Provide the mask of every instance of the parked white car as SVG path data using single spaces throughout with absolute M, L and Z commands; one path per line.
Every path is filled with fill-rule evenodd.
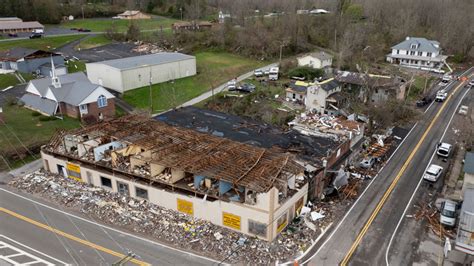
M 437 92 L 436 96 L 435 101 L 439 102 L 443 102 L 447 97 L 447 92 L 445 90 L 441 90 Z
M 447 158 L 449 157 L 452 151 L 452 145 L 448 143 L 439 143 L 438 145 L 437 152 L 436 152 L 438 156 L 444 157 Z
M 237 86 L 237 81 L 234 79 L 230 80 L 227 84 L 227 89 L 230 91 L 236 90 Z
M 456 223 L 456 212 L 457 206 L 456 202 L 449 200 L 447 200 L 443 202 L 442 201 L 440 213 L 440 223 L 447 226 L 452 227 L 454 227 Z
M 435 164 L 431 164 L 424 174 L 423 176 L 423 180 L 424 179 L 431 182 L 436 182 L 441 175 L 443 171 L 443 167 L 440 166 Z
M 462 115 L 467 115 L 468 111 L 468 106 L 462 105 L 459 110 L 458 113 Z

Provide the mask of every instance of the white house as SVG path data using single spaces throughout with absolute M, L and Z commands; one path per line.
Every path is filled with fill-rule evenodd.
M 393 64 L 425 70 L 429 70 L 433 71 L 440 70 L 445 63 L 447 56 L 441 54 L 442 50 L 439 42 L 423 38 L 407 37 L 404 41 L 392 47 L 391 53 L 386 56 L 387 61 Z
M 320 82 L 317 82 L 308 87 L 305 105 L 307 110 L 313 110 L 319 113 L 336 114 L 344 103 L 344 97 L 340 94 L 341 90 L 340 84 L 333 78 Z
M 150 84 L 156 84 L 168 81 L 196 75 L 196 57 L 180 53 L 163 52 L 159 53 L 111 60 L 86 64 L 87 74 L 89 78 L 92 82 L 121 93 L 130 90 L 146 86 Z
M 297 58 L 298 64 L 298 66 L 310 66 L 310 67 L 319 69 L 320 68 L 330 67 L 332 64 L 333 56 L 325 52 L 315 52 L 313 53 L 307 54 Z

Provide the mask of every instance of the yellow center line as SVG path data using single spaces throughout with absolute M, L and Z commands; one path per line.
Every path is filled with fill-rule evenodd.
M 2 207 L 0 207 L 0 212 L 3 212 L 24 221 L 37 226 L 41 228 L 52 232 L 56 234 L 77 242 L 95 249 L 120 258 L 124 258 L 125 256 L 123 254 L 109 249 L 93 243 L 82 239 L 64 232 L 52 227 L 39 222 Z M 147 263 L 136 259 L 135 259 L 129 260 L 138 265 L 151 265 Z
M 340 264 L 343 266 L 347 265 L 347 264 L 369 228 L 378 214 L 401 177 L 421 145 L 429 132 L 452 97 L 456 92 L 465 82 L 461 82 L 453 91 L 446 100 L 443 104 L 426 130 L 412 152 L 410 154 L 408 158 L 389 187 L 384 194 L 361 231 L 358 235 L 355 241 L 352 245 L 350 249 Z

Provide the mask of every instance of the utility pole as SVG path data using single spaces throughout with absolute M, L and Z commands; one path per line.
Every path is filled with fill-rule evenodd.
M 130 251 L 129 251 L 126 256 L 121 259 L 118 261 L 114 263 L 112 263 L 112 266 L 117 266 L 126 265 L 124 264 L 130 261 L 136 257 L 136 254 L 135 254 Z
M 149 86 L 150 102 L 150 113 L 152 116 L 153 112 L 153 100 L 152 96 L 153 98 L 152 91 L 152 77 L 151 64 L 149 67 Z
M 181 20 L 183 20 L 183 16 L 182 7 L 179 8 L 181 16 Z

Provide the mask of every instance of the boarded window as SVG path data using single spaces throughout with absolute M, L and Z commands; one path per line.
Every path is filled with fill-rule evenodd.
M 148 201 L 148 192 L 147 190 L 142 188 L 137 187 L 135 188 L 136 192 L 136 196 L 143 199 L 147 199 Z
M 100 177 L 102 186 L 112 188 L 112 183 L 110 178 L 102 177 L 102 176 Z
M 267 236 L 267 228 L 266 224 L 258 222 L 251 220 L 248 221 L 248 225 L 249 229 L 248 230 L 250 234 L 252 234 L 266 238 Z

